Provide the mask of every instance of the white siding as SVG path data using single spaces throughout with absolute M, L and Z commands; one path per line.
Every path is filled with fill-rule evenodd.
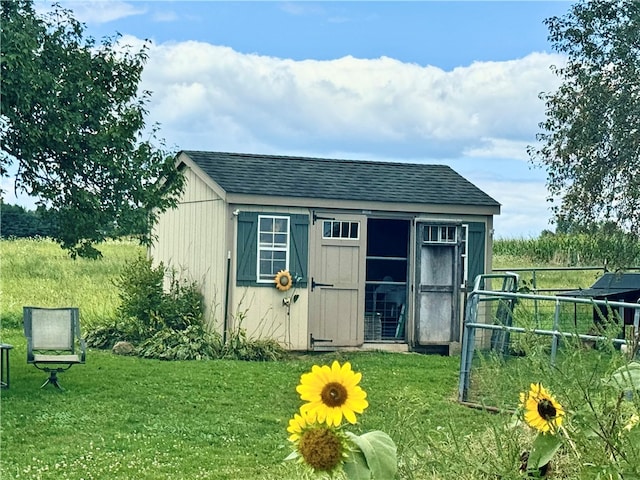
M 220 197 L 188 168 L 185 172 L 186 182 L 185 191 L 178 207 L 163 214 L 153 231 L 157 237 L 149 252 L 156 264 L 161 262 L 166 266 L 176 269 L 185 279 L 198 281 L 204 295 L 207 319 L 218 331 L 222 333 L 222 317 L 227 253 L 225 241 L 226 235 L 226 205 Z

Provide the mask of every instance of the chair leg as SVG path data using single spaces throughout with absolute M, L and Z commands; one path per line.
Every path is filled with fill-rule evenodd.
M 51 370 L 49 371 L 50 375 L 47 379 L 42 385 L 41 388 L 45 387 L 47 384 L 51 384 L 58 389 L 63 390 L 65 390 L 58 384 L 57 370 Z

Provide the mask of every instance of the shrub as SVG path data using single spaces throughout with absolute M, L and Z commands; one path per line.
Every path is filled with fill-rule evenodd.
M 130 341 L 132 340 L 129 335 L 125 332 L 123 324 L 114 323 L 99 325 L 87 328 L 84 338 L 87 346 L 92 348 L 109 349 L 119 341 Z
M 182 330 L 177 330 L 170 328 L 165 328 L 159 331 L 140 345 L 137 350 L 138 355 L 144 358 L 152 358 L 166 360 L 202 360 L 219 358 L 221 345 L 220 335 L 208 332 L 203 325 L 191 325 Z
M 117 311 L 120 320 L 128 324 L 122 330 L 129 341 L 143 341 L 150 338 L 163 329 L 183 330 L 193 325 L 202 325 L 204 312 L 202 295 L 196 282 L 191 282 L 179 278 L 175 270 L 169 270 L 161 263 L 154 268 L 152 259 L 139 256 L 135 261 L 127 265 L 116 282 L 116 286 L 120 289 L 120 305 Z M 169 291 L 165 292 L 163 288 L 164 280 L 169 275 Z
M 115 283 L 119 290 L 120 305 L 117 310 L 118 318 L 111 323 L 92 327 L 84 337 L 88 346 L 98 348 L 112 348 L 117 341 L 127 341 L 137 345 L 136 354 L 142 357 L 169 360 L 191 360 L 220 358 L 257 361 L 270 361 L 284 358 L 287 351 L 274 339 L 248 338 L 242 322 L 246 313 L 239 313 L 236 329 L 228 334 L 228 338 L 223 342 L 221 335 L 209 332 L 204 323 L 204 308 L 202 295 L 196 282 L 192 282 L 179 278 L 175 271 L 166 269 L 162 263 L 155 267 L 151 259 L 140 256 L 125 267 Z M 163 282 L 168 275 L 168 292 L 163 291 Z

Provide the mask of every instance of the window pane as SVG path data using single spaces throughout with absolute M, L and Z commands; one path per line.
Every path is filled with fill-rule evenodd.
M 349 228 L 349 222 L 342 222 L 341 225 L 341 238 L 348 238 L 350 229 Z
M 260 231 L 273 231 L 273 218 L 267 217 L 262 217 L 260 220 Z
M 330 238 L 331 236 L 332 229 L 332 225 L 330 221 L 323 221 L 323 238 Z
M 351 226 L 350 238 L 357 239 L 359 238 L 359 223 L 357 222 L 353 222 L 352 221 Z
M 260 242 L 261 246 L 272 246 L 273 244 L 273 235 L 269 233 L 261 233 L 260 236 Z
M 332 234 L 331 237 L 336 238 L 340 238 L 340 223 L 338 222 L 333 222 L 332 230 Z
M 275 223 L 274 230 L 276 232 L 288 232 L 288 219 L 282 218 L 277 218 L 279 219 L 275 219 Z
M 270 259 L 261 259 L 260 262 L 260 266 L 261 278 L 274 275 L 273 271 L 272 270 L 272 264 Z
M 447 241 L 450 242 L 455 242 L 456 238 L 456 228 L 454 227 L 447 227 Z
M 285 234 L 278 233 L 274 235 L 273 244 L 275 246 L 282 248 L 282 247 L 286 247 L 287 241 L 287 235 Z

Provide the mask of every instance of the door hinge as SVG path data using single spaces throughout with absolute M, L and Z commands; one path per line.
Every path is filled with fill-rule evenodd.
M 335 284 L 322 283 L 316 282 L 312 276 L 311 283 L 311 291 L 312 291 L 317 287 L 333 287 L 334 285 Z
M 312 218 L 312 224 L 315 224 L 316 220 L 335 220 L 335 217 L 328 217 L 318 216 L 314 211 Z
M 310 333 L 310 348 L 313 349 L 315 343 L 331 343 L 334 341 L 331 339 L 320 339 L 314 338 L 312 333 Z

